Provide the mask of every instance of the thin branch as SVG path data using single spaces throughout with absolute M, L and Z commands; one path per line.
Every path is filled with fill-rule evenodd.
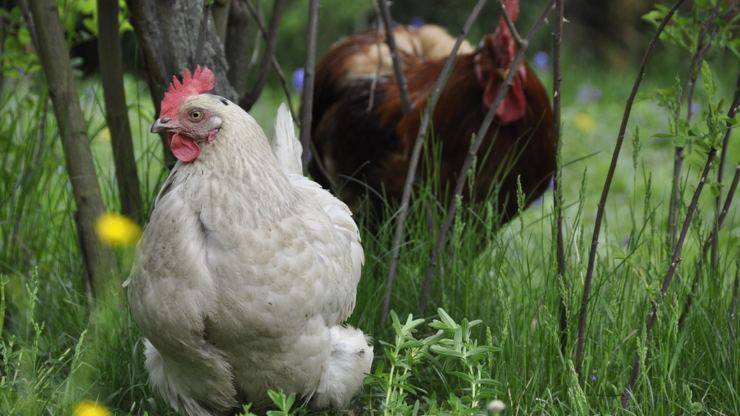
M 681 195 L 681 176 L 683 161 L 685 157 L 684 146 L 676 146 L 674 149 L 674 162 L 669 204 L 669 208 L 667 224 L 668 227 L 667 246 L 672 247 L 675 243 L 678 219 L 677 219 L 682 200 Z
M 708 18 L 702 23 L 697 40 L 696 50 L 691 62 L 689 76 L 687 80 L 686 97 L 686 118 L 689 122 L 692 118 L 693 108 L 692 110 L 693 97 L 701 63 L 703 61 L 706 54 L 712 46 L 713 32 L 717 29 L 714 24 L 714 20 L 717 16 L 720 10 L 721 2 L 717 2 Z M 710 41 L 705 43 L 708 34 Z
M 513 21 L 511 19 L 506 8 L 504 0 L 498 0 L 501 7 L 504 20 L 509 29 L 517 44 L 521 45 L 524 41 L 518 32 Z M 559 49 L 559 44 L 558 47 Z
M 645 332 L 646 336 L 644 342 L 645 348 L 649 348 L 651 335 L 653 327 L 657 319 L 657 310 L 658 306 L 666 295 L 679 263 L 683 245 L 696 210 L 703 189 L 717 152 L 717 149 L 714 147 L 708 152 L 704 168 L 695 191 L 690 202 L 678 239 L 674 247 L 669 267 L 663 280 L 658 298 L 651 301 L 651 310 L 645 324 Z M 621 397 L 621 403 L 623 408 L 627 407 L 630 398 L 640 370 L 640 355 L 636 351 L 629 379 Z
M 400 256 L 400 248 L 404 233 L 405 225 L 408 215 L 409 203 L 422 149 L 433 114 L 442 91 L 456 63 L 459 49 L 473 24 L 478 17 L 487 0 L 478 0 L 467 19 L 460 34 L 457 38 L 453 47 L 432 89 L 432 93 L 427 103 L 427 108 L 423 114 L 414 144 L 406 176 L 400 205 L 396 221 L 391 253 L 391 260 L 387 276 L 382 312 L 382 323 L 386 322 L 389 313 L 393 285 Z
M 735 168 L 735 174 L 723 206 L 719 212 L 716 222 L 710 235 L 703 245 L 696 268 L 690 291 L 685 301 L 684 306 L 680 315 L 678 323 L 679 330 L 682 328 L 693 304 L 693 298 L 697 290 L 702 274 L 703 261 L 711 247 L 716 243 L 718 236 L 716 232 L 721 228 L 725 220 L 733 199 L 740 177 L 740 164 Z
M 679 328 L 682 327 L 693 303 L 693 297 L 698 287 L 701 276 L 703 262 L 708 250 L 716 250 L 718 239 L 718 231 L 722 226 L 734 196 L 740 175 L 740 164 L 735 168 L 735 174 L 724 203 L 720 210 L 720 204 L 716 204 L 716 216 L 709 238 L 703 246 L 690 291 L 685 302 L 682 312 L 679 319 Z M 740 76 L 738 76 L 734 94 L 733 101 L 727 113 L 728 119 L 722 141 L 722 149 L 720 154 L 719 167 L 721 172 L 724 162 L 723 158 L 728 146 L 733 127 L 733 120 L 740 104 Z M 710 260 L 715 261 L 714 251 Z M 712 266 L 712 271 L 715 270 Z
M 273 53 L 271 59 L 271 63 L 273 68 L 278 76 L 280 83 L 289 105 L 288 106 L 292 117 L 295 123 L 297 123 L 300 129 L 300 122 L 294 112 L 292 104 L 293 102 L 292 96 L 283 70 Z M 261 33 L 263 39 L 267 41 L 269 37 L 266 29 L 262 17 L 255 8 L 251 1 L 246 1 L 245 3 L 252 17 L 257 24 L 259 32 Z
M 192 64 L 192 66 L 198 65 L 202 64 L 203 52 L 204 47 L 208 21 L 210 14 L 210 0 L 203 0 L 203 5 L 201 21 L 199 29 L 195 52 Z
M 717 182 L 719 186 L 720 192 L 715 199 L 715 217 L 719 216 L 720 210 L 721 193 L 723 178 L 723 174 L 726 158 L 728 152 L 729 146 L 730 133 L 732 128 L 728 122 L 728 129 L 723 137 L 719 159 L 717 175 Z M 716 224 L 713 231 L 714 236 L 712 244 L 711 251 L 710 269 L 712 273 L 716 273 L 718 265 L 718 237 L 716 236 L 719 227 Z M 734 104 L 738 102 L 738 96 L 740 93 L 740 76 L 739 74 L 736 81 L 735 94 L 733 100 Z M 732 106 L 728 112 L 728 116 L 730 120 L 734 119 L 737 109 L 737 104 Z
M 306 59 L 304 67 L 304 76 L 301 103 L 300 117 L 301 121 L 300 140 L 304 150 L 302 157 L 302 162 L 305 172 L 311 152 L 308 151 L 311 138 L 315 73 L 318 23 L 319 15 L 319 0 L 310 0 L 307 32 L 307 42 Z
M 18 1 L 18 5 L 29 32 L 31 40 L 33 44 L 35 50 L 38 50 L 39 48 L 35 25 L 31 16 L 27 0 Z
M 560 58 L 561 54 L 561 44 L 564 16 L 564 9 L 563 0 L 556 0 L 556 10 L 557 18 L 553 35 L 553 135 L 555 139 L 557 148 L 556 153 L 556 168 L 553 174 L 553 207 L 555 215 L 556 229 L 556 247 L 559 301 L 559 324 L 561 353 L 565 356 L 568 339 L 568 329 L 567 300 L 562 289 L 566 288 L 565 275 L 566 267 L 563 230 L 563 215 L 562 211 L 563 199 L 561 184 L 561 178 L 562 172 L 561 163 L 561 83 L 562 79 Z M 509 22 L 507 13 L 503 12 Z M 510 31 L 515 34 L 511 26 Z M 503 0 L 501 3 L 503 8 Z
M 692 111 L 693 97 L 700 66 L 703 60 L 705 55 L 711 46 L 711 41 L 705 44 L 705 40 L 711 24 L 719 9 L 720 4 L 719 1 L 713 10 L 712 14 L 701 26 L 697 40 L 696 50 L 692 57 L 684 91 L 686 95 L 686 120 L 690 121 L 692 117 Z M 674 163 L 672 183 L 669 205 L 668 222 L 668 247 L 672 247 L 675 243 L 677 227 L 678 216 L 682 201 L 680 184 L 683 161 L 685 157 L 684 146 L 676 146 L 674 150 Z M 681 107 L 680 102 L 676 110 L 675 119 L 678 120 L 680 116 Z
M 588 315 L 588 306 L 600 233 L 606 202 L 613 178 L 634 101 L 647 68 L 648 63 L 656 46 L 660 35 L 677 10 L 686 0 L 678 0 L 664 18 L 652 38 L 644 55 L 630 94 L 628 98 L 618 134 L 610 165 L 598 205 L 592 238 L 588 261 L 587 273 L 585 279 L 580 309 L 575 358 L 575 372 L 580 375 L 582 365 L 585 342 L 586 322 Z
M 394 27 L 390 11 L 389 0 L 377 0 L 381 12 L 380 14 L 384 25 L 386 42 L 389 48 L 392 60 L 395 78 L 399 89 L 403 115 L 408 113 L 412 110 L 412 105 L 405 76 L 403 72 L 397 45 L 395 40 Z
M 270 66 L 271 67 L 277 45 L 277 39 L 278 31 L 284 8 L 284 0 L 275 0 L 267 32 L 267 36 L 265 50 L 257 72 L 257 77 L 251 90 L 239 100 L 239 104 L 244 110 L 249 111 L 259 97 L 268 79 Z M 250 3 L 250 10 L 251 12 L 252 6 Z M 247 1 L 247 5 L 251 2 Z
M 737 314 L 738 296 L 739 292 L 740 264 L 740 259 L 736 261 L 736 273 L 734 278 L 732 298 L 731 304 L 729 309 L 728 318 L 728 323 L 730 335 L 730 339 L 736 339 L 735 326 L 735 322 Z M 731 342 L 730 344 L 731 350 L 730 357 L 734 356 L 735 343 Z
M 517 69 L 524 59 L 524 54 L 529 45 L 529 40 L 533 34 L 537 32 L 546 19 L 553 7 L 555 0 L 549 0 L 539 17 L 524 38 L 514 59 L 511 63 L 506 73 L 506 78 L 500 87 L 492 104 L 475 136 L 475 140 L 471 144 L 458 176 L 455 186 L 453 195 L 448 205 L 443 224 L 439 231 L 437 239 L 429 260 L 421 286 L 419 306 L 420 314 L 424 314 L 429 298 L 439 256 L 446 242 L 447 235 L 452 225 L 456 213 L 457 201 L 461 196 L 469 171 L 481 145 L 486 136 L 492 124 L 497 110 L 508 92 Z
M 381 59 L 382 53 L 380 39 L 380 33 L 381 21 L 378 19 L 376 19 L 376 39 L 375 43 L 376 51 L 378 55 L 378 61 L 376 66 L 376 70 L 371 83 L 369 96 L 367 108 L 367 112 L 370 113 L 374 107 L 377 84 L 380 77 L 380 73 L 382 69 L 383 64 L 383 60 Z M 378 2 L 372 2 L 376 13 L 379 17 L 380 13 Z

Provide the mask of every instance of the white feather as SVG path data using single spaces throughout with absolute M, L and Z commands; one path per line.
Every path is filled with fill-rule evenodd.
M 301 150 L 286 106 L 279 109 L 272 148 L 254 119 L 234 104 L 226 105 L 214 96 L 200 95 L 187 102 L 206 109 L 224 120 L 219 134 L 212 143 L 202 144 L 200 157 L 191 164 L 179 164 L 160 193 L 139 246 L 127 289 L 132 313 L 147 341 L 146 363 L 151 383 L 179 412 L 192 416 L 228 414 L 244 398 L 259 407 L 269 402 L 266 391 L 275 388 L 313 398 L 313 407 L 344 407 L 360 387 L 372 360 L 372 350 L 361 331 L 340 326 L 353 310 L 364 256 L 357 228 L 346 205 L 301 174 Z
M 296 136 L 292 117 L 286 103 L 281 103 L 278 109 L 274 127 L 274 138 L 272 144 L 272 149 L 277 159 L 279 164 L 285 173 L 302 175 L 302 164 L 301 160 L 302 150 L 302 145 Z

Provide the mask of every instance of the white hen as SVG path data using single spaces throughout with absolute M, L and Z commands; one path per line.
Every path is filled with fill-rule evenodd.
M 180 159 L 162 188 L 139 246 L 127 290 L 132 313 L 145 338 L 146 365 L 151 383 L 179 413 L 195 416 L 227 414 L 243 402 L 253 402 L 258 408 L 268 403 L 267 389 L 279 389 L 302 396 L 317 408 L 343 408 L 360 388 L 372 362 L 373 352 L 362 331 L 341 324 L 352 312 L 363 259 L 358 229 L 345 205 L 301 173 L 300 150 L 288 109 L 283 104 L 278 111 L 272 149 L 262 129 L 248 113 L 222 97 L 205 93 L 213 88 L 213 73 L 198 69 L 192 76 L 185 70 L 182 84 L 175 79 L 163 101 L 160 116 L 151 130 L 167 132 L 174 155 Z

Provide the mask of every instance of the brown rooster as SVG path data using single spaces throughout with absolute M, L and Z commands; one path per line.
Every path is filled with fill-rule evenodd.
M 338 195 L 356 211 L 367 194 L 376 207 L 382 200 L 381 195 L 392 201 L 400 199 L 414 141 L 433 86 L 455 40 L 439 26 L 426 25 L 419 28 L 397 27 L 395 33 L 412 103 L 412 111 L 403 114 L 398 86 L 392 73 L 392 65 L 382 32 L 365 32 L 350 36 L 336 43 L 318 64 L 316 77 L 312 137 L 316 152 L 310 165 L 310 173 L 325 186 L 333 186 Z M 518 179 L 529 204 L 546 190 L 555 165 L 556 146 L 552 131 L 552 114 L 548 95 L 537 77 L 527 64 L 522 64 L 513 79 L 513 84 L 496 112 L 496 119 L 479 151 L 473 197 L 478 202 L 495 196 L 504 222 L 510 219 L 518 210 L 515 198 Z M 480 126 L 518 50 L 514 39 L 502 17 L 495 32 L 485 36 L 476 50 L 465 42 L 432 117 L 432 145 L 439 150 L 441 160 L 438 169 L 442 190 L 452 189 L 468 150 L 472 136 Z M 518 17 L 518 0 L 507 0 L 507 9 L 512 21 Z

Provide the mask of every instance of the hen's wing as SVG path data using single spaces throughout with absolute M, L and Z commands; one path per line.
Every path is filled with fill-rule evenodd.
M 364 253 L 362 247 L 358 228 L 349 209 L 345 204 L 315 182 L 303 176 L 301 162 L 302 146 L 295 134 L 292 118 L 286 104 L 284 103 L 279 107 L 275 123 L 275 136 L 272 143 L 272 149 L 282 170 L 285 172 L 293 186 L 306 197 L 316 202 L 330 219 L 333 225 L 345 241 L 350 260 L 344 283 L 348 290 L 336 292 L 349 294 L 345 297 L 336 300 L 327 308 L 336 310 L 326 312 L 330 314 L 339 313 L 339 322 L 344 321 L 351 313 L 354 307 L 356 288 L 364 261 Z

